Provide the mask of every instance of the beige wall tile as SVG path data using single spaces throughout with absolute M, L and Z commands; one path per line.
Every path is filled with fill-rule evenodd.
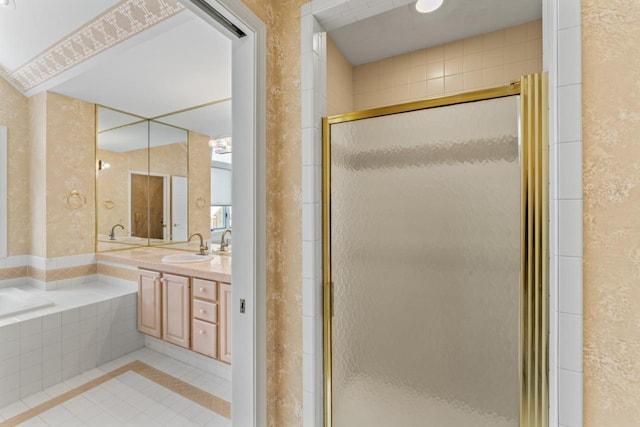
M 448 76 L 456 74 L 459 74 L 463 72 L 463 57 L 461 56 L 450 59 L 446 60 L 444 66 L 444 76 Z
M 417 66 L 412 67 L 409 71 L 409 83 L 413 83 L 422 81 L 426 81 L 426 61 L 425 64 L 424 64 Z
M 483 68 L 491 68 L 499 66 L 504 65 L 504 48 L 498 48 L 489 50 L 485 50 L 483 54 Z
M 517 44 L 526 42 L 527 38 L 527 24 L 524 24 L 516 26 L 510 27 L 505 29 L 505 45 Z M 540 22 L 539 20 L 535 22 Z
M 379 64 L 378 68 L 379 72 L 380 75 L 387 74 L 393 74 L 394 68 L 394 59 L 393 57 L 391 58 L 384 59 L 380 61 L 379 60 Z M 356 78 L 355 75 L 354 78 Z
M 381 89 L 378 94 L 378 105 L 382 106 L 386 105 L 390 105 L 393 104 L 393 90 L 390 86 L 389 88 Z
M 436 46 L 427 49 L 427 61 L 428 63 L 435 62 L 439 62 L 444 61 L 444 46 Z
M 464 89 L 463 74 L 455 74 L 457 75 L 445 76 L 444 83 L 445 94 L 448 94 L 460 92 Z
M 380 65 L 376 62 L 372 62 L 374 63 L 369 63 L 365 64 L 365 77 L 368 78 L 374 77 L 378 75 L 378 65 Z
M 20 267 L 16 267 L 0 269 L 0 280 L 7 280 L 19 278 L 26 277 L 28 273 L 28 269 L 25 265 Z
M 505 72 L 505 81 L 508 82 L 518 79 L 522 76 L 528 74 L 527 69 L 527 61 L 521 61 L 517 62 L 510 63 L 505 65 L 504 74 Z
M 445 60 L 461 56 L 463 56 L 464 52 L 464 45 L 462 41 L 458 41 L 454 42 L 448 43 L 444 45 L 444 58 Z
M 410 67 L 423 66 L 425 66 L 427 62 L 427 49 L 423 49 L 413 52 L 410 53 Z
M 414 82 L 409 84 L 408 91 L 408 100 L 417 100 L 426 98 L 427 94 L 427 84 L 426 80 L 422 80 L 424 81 Z
M 437 79 L 432 79 L 427 81 L 427 96 L 430 98 L 444 95 L 444 78 L 439 78 Z
M 527 40 L 540 39 L 542 39 L 542 26 L 540 25 L 536 25 L 535 21 L 526 24 L 527 32 Z
M 410 85 L 406 84 L 405 85 L 395 86 L 393 88 L 393 102 L 396 103 L 400 103 L 408 101 L 410 99 L 409 92 L 409 86 Z M 377 104 L 372 104 L 375 105 Z
M 506 45 L 504 49 L 504 61 L 506 64 L 514 62 L 520 62 L 526 60 L 527 56 L 527 45 L 526 41 L 521 43 L 518 43 Z
M 437 62 L 433 62 L 428 64 L 427 67 L 427 79 L 431 79 L 440 78 L 444 76 L 444 61 L 439 61 Z
M 357 110 L 388 105 L 407 99 L 416 100 L 423 98 L 424 89 L 428 98 L 442 95 L 503 85 L 528 73 L 540 72 L 542 68 L 541 40 L 535 39 L 527 40 L 528 27 L 541 26 L 541 21 L 535 21 L 486 34 L 385 59 L 376 62 L 377 66 L 362 65 L 354 68 L 354 109 Z M 458 76 L 453 79 L 448 79 L 448 85 L 442 77 Z M 409 93 L 405 96 L 404 91 L 408 87 Z M 425 85 L 417 83 L 427 80 Z M 370 70 L 367 78 L 364 72 Z M 532 59 L 527 60 L 529 53 Z M 372 70 L 377 70 L 375 76 Z M 536 33 L 530 30 L 531 35 Z M 513 64 L 508 67 L 504 64 Z
M 504 70 L 504 66 L 497 66 L 499 67 L 488 68 L 484 69 L 484 75 L 483 79 L 485 87 L 490 87 L 499 86 L 505 84 Z
M 467 91 L 478 90 L 483 88 L 483 70 L 474 70 L 476 71 L 465 72 L 463 75 L 464 86 L 464 90 Z
M 391 73 L 387 73 L 379 75 L 378 86 L 378 90 L 381 90 L 391 88 L 393 85 L 394 80 L 393 78 L 394 76 L 392 71 Z
M 527 59 L 533 59 L 542 58 L 542 39 L 527 40 L 527 47 L 526 49 Z
M 327 35 L 327 114 L 332 115 L 341 114 L 353 111 L 354 96 L 354 92 L 362 93 L 369 90 L 368 86 L 371 80 L 377 80 L 381 77 L 354 80 L 354 69 L 335 44 L 331 38 Z
M 410 67 L 410 54 L 403 54 L 405 55 L 401 55 L 395 56 L 393 57 L 393 61 L 394 73 L 407 71 Z
M 489 33 L 485 34 L 483 38 L 483 49 L 486 53 L 486 51 L 504 47 L 505 39 L 505 30 L 500 30 Z
M 484 37 L 481 35 L 474 37 L 468 38 L 463 40 L 464 49 L 463 52 L 464 56 L 465 56 L 483 51 Z
M 483 63 L 483 52 L 481 51 L 476 53 L 472 53 L 463 57 L 463 71 L 466 72 L 478 70 L 482 70 L 484 66 Z
M 394 70 L 393 77 L 393 86 L 406 85 L 409 83 L 409 69 L 404 67 Z

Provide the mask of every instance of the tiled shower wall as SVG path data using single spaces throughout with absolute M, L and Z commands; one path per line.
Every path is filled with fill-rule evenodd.
M 59 383 L 144 346 L 144 336 L 137 331 L 137 292 L 38 318 L 0 327 L 0 408 Z
M 532 22 L 453 42 L 353 67 L 354 109 L 359 110 L 436 97 L 446 96 L 468 91 L 506 85 L 523 75 L 542 72 L 542 21 L 538 20 Z

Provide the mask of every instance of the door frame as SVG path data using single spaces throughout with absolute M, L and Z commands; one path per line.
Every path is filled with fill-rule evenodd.
M 238 38 L 205 13 L 189 0 L 181 3 L 232 40 L 232 87 L 233 147 L 232 192 L 234 220 L 233 240 L 234 248 L 234 261 L 232 265 L 232 424 L 239 427 L 248 426 L 265 427 L 267 422 L 266 403 L 266 50 L 266 25 L 240 0 L 203 0 L 244 32 L 247 36 Z M 245 301 L 245 313 L 240 312 L 240 301 Z

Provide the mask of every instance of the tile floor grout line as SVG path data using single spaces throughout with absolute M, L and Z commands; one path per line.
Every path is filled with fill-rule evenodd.
M 203 407 L 230 419 L 231 403 L 183 381 L 175 377 L 138 360 L 136 360 L 125 365 L 108 372 L 103 375 L 27 410 L 0 423 L 0 427 L 12 427 L 36 417 L 47 411 L 68 401 L 127 372 L 132 371 L 154 382 L 159 385 L 184 397 Z

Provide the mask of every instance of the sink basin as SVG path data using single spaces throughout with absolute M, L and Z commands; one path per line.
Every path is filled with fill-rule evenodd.
M 162 258 L 162 263 L 194 263 L 207 261 L 211 260 L 213 256 L 210 254 L 205 255 L 193 254 L 171 254 L 173 255 L 168 255 Z
M 216 255 L 225 256 L 230 256 L 231 254 L 231 250 L 219 251 L 221 250 L 215 250 L 212 252 Z

